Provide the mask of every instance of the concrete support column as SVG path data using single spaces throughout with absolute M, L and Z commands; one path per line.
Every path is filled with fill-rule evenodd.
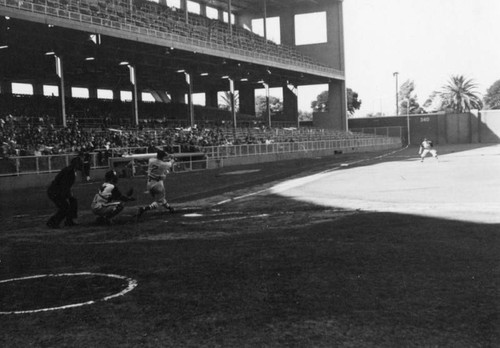
M 185 92 L 181 91 L 173 91 L 170 93 L 171 95 L 172 102 L 176 103 L 180 103 L 184 104 L 185 102 Z
M 247 85 L 240 85 L 239 90 L 239 99 L 240 113 L 250 115 L 254 115 L 255 117 L 255 90 L 253 86 Z
M 89 93 L 89 99 L 97 99 L 97 87 L 96 87 L 93 85 L 88 87 Z
M 39 81 L 35 81 L 33 84 L 33 94 L 35 95 L 39 95 L 43 96 L 43 82 Z
M 9 80 L 2 79 L 0 82 L 0 93 L 3 94 L 12 94 L 12 88 L 11 81 Z
M 209 90 L 211 91 L 205 91 L 206 105 L 208 107 L 218 107 L 218 91 L 214 90 Z
M 285 121 L 290 122 L 294 122 L 298 127 L 298 98 L 296 94 L 296 89 L 291 86 L 289 87 L 286 83 L 283 87 L 283 114 L 285 118 Z M 290 88 L 294 88 L 293 90 Z
M 331 128 L 342 130 L 347 130 L 347 98 L 346 94 L 345 81 L 341 80 L 335 80 L 329 83 L 328 106 L 328 110 L 329 118 L 331 121 Z
M 289 11 L 284 11 L 280 16 L 280 27 L 281 39 L 281 43 L 288 46 L 295 46 L 295 33 L 294 14 Z
M 113 101 L 121 101 L 121 89 L 119 88 L 115 88 L 111 91 L 113 91 Z

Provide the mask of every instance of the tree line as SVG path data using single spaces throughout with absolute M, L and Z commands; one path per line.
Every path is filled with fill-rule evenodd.
M 406 80 L 400 87 L 398 92 L 399 108 L 399 115 L 445 112 L 463 113 L 476 109 L 500 109 L 500 80 L 496 81 L 488 88 L 483 98 L 477 90 L 477 85 L 473 79 L 469 79 L 462 75 L 453 75 L 445 85 L 431 94 L 422 105 L 418 102 L 418 97 L 415 91 L 416 87 L 414 80 Z M 255 102 L 256 116 L 261 117 L 265 115 L 267 108 L 267 102 L 269 102 L 271 114 L 277 114 L 282 112 L 283 104 L 279 98 L 272 96 L 267 100 L 265 96 L 257 96 Z M 352 117 L 361 106 L 363 101 L 359 97 L 358 93 L 347 87 L 347 112 Z M 313 112 L 324 112 L 328 111 L 328 91 L 322 91 L 311 103 L 311 108 Z M 303 122 L 312 118 L 312 113 L 304 111 L 299 111 L 299 117 Z M 223 103 L 218 107 L 225 109 L 230 107 L 229 96 L 225 96 Z M 235 100 L 235 106 L 238 111 L 239 108 L 239 97 L 236 91 Z
M 418 102 L 418 97 L 414 90 L 416 86 L 414 80 L 408 80 L 403 83 L 399 89 L 398 93 L 399 107 L 399 115 L 430 113 L 445 112 L 463 113 L 476 109 L 500 109 L 500 80 L 496 81 L 488 88 L 483 98 L 477 90 L 477 85 L 473 79 L 469 79 L 462 75 L 453 75 L 447 83 L 440 88 L 442 89 L 432 92 L 431 94 L 422 105 Z M 347 91 L 348 113 L 352 116 L 360 107 L 362 102 L 359 98 L 358 94 L 348 87 Z M 328 91 L 324 91 L 317 96 L 316 100 L 312 101 L 311 108 L 315 111 L 328 111 Z

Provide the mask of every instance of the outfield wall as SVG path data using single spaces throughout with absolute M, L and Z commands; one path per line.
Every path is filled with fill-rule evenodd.
M 479 142 L 484 143 L 500 143 L 500 110 L 485 110 L 480 112 L 479 119 L 480 127 L 479 138 Z
M 500 110 L 482 110 L 477 115 L 473 113 L 450 114 L 452 113 L 432 114 L 423 114 L 404 116 L 374 117 L 368 118 L 355 118 L 349 119 L 349 130 L 359 132 L 363 132 L 372 133 L 374 128 L 387 127 L 401 127 L 402 131 L 402 142 L 406 145 L 408 137 L 408 120 L 409 118 L 410 138 L 411 144 L 415 145 L 420 143 L 424 137 L 432 139 L 436 144 L 463 144 L 486 143 L 500 143 Z

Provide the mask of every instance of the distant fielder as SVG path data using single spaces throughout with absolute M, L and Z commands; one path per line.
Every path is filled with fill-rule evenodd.
M 432 141 L 427 139 L 428 138 L 424 138 L 424 139 L 420 146 L 418 154 L 419 154 L 421 158 L 422 163 L 429 152 L 434 158 L 438 159 L 437 152 L 433 147 L 433 143 Z
M 143 207 L 139 207 L 137 218 L 141 217 L 145 211 L 156 209 L 160 206 L 162 206 L 171 212 L 175 211 L 169 204 L 166 199 L 166 195 L 164 183 L 164 180 L 172 168 L 174 163 L 173 157 L 166 161 L 163 160 L 168 156 L 163 150 L 158 150 L 156 158 L 150 158 L 148 164 L 148 170 L 147 189 L 155 201 L 151 203 L 151 204 Z

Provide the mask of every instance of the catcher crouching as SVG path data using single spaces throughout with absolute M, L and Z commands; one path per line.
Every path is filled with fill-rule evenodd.
M 105 173 L 105 179 L 99 190 L 99 192 L 95 195 L 91 205 L 91 209 L 94 214 L 98 216 L 96 222 L 101 225 L 109 225 L 112 223 L 112 219 L 121 212 L 124 208 L 123 202 L 131 201 L 135 201 L 133 194 L 133 190 L 131 187 L 124 196 L 117 187 L 118 177 L 115 171 L 111 170 Z

